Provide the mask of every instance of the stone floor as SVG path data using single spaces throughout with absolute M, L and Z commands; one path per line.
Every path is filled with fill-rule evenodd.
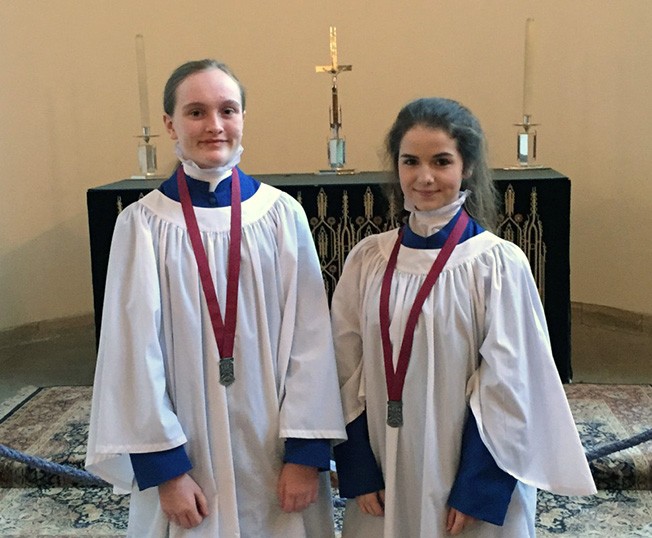
M 652 323 L 649 318 L 641 317 L 612 309 L 574 303 L 572 310 L 572 357 L 573 383 L 652 384 Z M 22 386 L 92 385 L 95 362 L 95 336 L 91 316 L 75 319 L 49 330 L 26 331 L 22 337 L 0 338 L 0 401 L 11 396 Z
M 572 312 L 571 338 L 573 381 L 587 383 L 640 384 L 652 384 L 652 316 L 645 316 L 599 306 L 573 303 Z
M 24 341 L 14 343 L 0 348 L 0 401 L 13 396 L 22 386 L 92 385 L 95 365 L 95 335 L 93 326 L 88 324 L 61 329 L 41 335 L 37 334 Z

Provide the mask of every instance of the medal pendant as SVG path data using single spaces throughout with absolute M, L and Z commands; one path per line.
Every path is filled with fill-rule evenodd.
M 403 425 L 402 401 L 395 401 L 389 400 L 387 408 L 387 425 L 391 427 L 397 428 Z
M 234 368 L 234 361 L 233 357 L 229 357 L 221 359 L 219 363 L 220 379 L 220 383 L 225 386 L 229 386 L 231 384 L 235 381 Z

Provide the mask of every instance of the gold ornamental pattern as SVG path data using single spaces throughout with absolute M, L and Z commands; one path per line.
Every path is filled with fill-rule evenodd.
M 325 288 L 330 299 L 341 274 L 346 257 L 351 250 L 359 241 L 368 236 L 397 228 L 404 222 L 405 216 L 401 202 L 393 191 L 389 193 L 384 204 L 378 203 L 371 187 L 367 187 L 363 195 L 361 207 L 351 207 L 351 199 L 347 190 L 332 194 L 332 197 L 341 196 L 341 212 L 337 215 L 329 214 L 329 196 L 324 188 L 319 189 L 316 200 L 316 208 L 305 207 L 302 192 L 298 191 L 295 197 L 311 217 L 309 221 L 321 267 Z M 536 187 L 532 187 L 529 196 L 529 212 L 525 214 L 516 212 L 516 191 L 510 183 L 504 192 L 502 212 L 499 214 L 496 231 L 499 236 L 519 246 L 528 258 L 541 300 L 545 304 L 545 281 L 547 248 L 544 239 L 544 227 L 538 211 L 538 196 Z M 120 213 L 125 205 L 119 195 L 116 200 L 116 213 Z M 383 215 L 379 206 L 388 206 L 386 211 Z M 144 196 L 142 191 L 137 198 Z
M 388 197 L 388 209 L 385 215 L 377 210 L 373 190 L 368 186 L 363 197 L 362 207 L 350 208 L 350 199 L 347 189 L 341 192 L 341 214 L 336 216 L 328 213 L 328 195 L 322 187 L 318 192 L 316 212 L 311 208 L 305 208 L 309 215 L 317 215 L 310 219 L 311 230 L 317 250 L 327 293 L 330 298 L 341 273 L 346 257 L 355 244 L 367 236 L 397 228 L 405 221 L 401 203 L 392 192 Z M 530 191 L 529 213 L 523 214 L 515 212 L 516 192 L 510 183 L 504 194 L 504 205 L 496 227 L 497 234 L 520 247 L 528 258 L 540 297 L 545 305 L 546 245 L 544 239 L 544 227 L 538 211 L 538 194 L 535 186 Z M 296 198 L 302 203 L 302 198 L 300 190 Z

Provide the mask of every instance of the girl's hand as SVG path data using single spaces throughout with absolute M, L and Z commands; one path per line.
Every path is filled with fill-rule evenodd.
M 356 501 L 361 511 L 366 514 L 376 516 L 384 516 L 385 489 L 356 497 Z
M 162 510 L 171 522 L 183 528 L 188 529 L 198 526 L 209 513 L 207 500 L 198 484 L 188 474 L 184 474 L 169 480 L 158 486 L 159 497 Z
M 302 511 L 317 500 L 319 477 L 319 472 L 317 468 L 304 465 L 290 463 L 286 463 L 283 467 L 277 485 L 277 494 L 281 508 L 285 512 L 298 512 Z
M 453 536 L 458 535 L 471 525 L 477 521 L 477 519 L 471 516 L 465 514 L 453 508 L 449 508 L 447 519 L 447 532 Z

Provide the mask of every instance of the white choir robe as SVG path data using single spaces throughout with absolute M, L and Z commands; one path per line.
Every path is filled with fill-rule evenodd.
M 568 495 L 591 494 L 596 491 L 551 352 L 543 309 L 525 255 L 517 246 L 485 231 L 457 245 L 423 306 L 417 325 L 403 395 L 404 425 L 398 429 L 386 426 L 387 395 L 378 312 L 382 278 L 398 232 L 392 231 L 363 239 L 349 254 L 331 305 L 336 354 L 346 423 L 350 423 L 366 409 L 371 446 L 385 478 L 385 517 L 375 517 L 361 513 L 354 500 L 348 500 L 344 520 L 343 538 L 431 538 L 449 536 L 446 532 L 447 500 L 458 469 L 463 428 L 469 405 L 477 422 L 480 436 L 499 467 L 518 479 L 503 527 L 480 521 L 463 535 L 480 538 L 533 536 L 537 488 Z M 391 288 L 390 311 L 394 369 L 410 309 L 417 293 L 440 249 L 424 250 L 401 246 Z
M 320 473 L 320 500 L 300 514 L 280 511 L 276 491 L 286 438 L 345 439 L 328 310 L 320 269 L 305 213 L 295 199 L 263 183 L 256 193 L 242 203 L 242 255 L 234 361 L 236 382 L 225 389 L 219 382 L 219 356 L 198 272 L 180 204 L 155 190 L 124 210 L 116 223 L 109 264 L 88 442 L 87 468 L 122 490 L 131 491 L 129 537 L 333 537 L 332 510 L 328 473 Z M 157 488 L 138 491 L 128 453 L 159 452 L 184 444 L 194 468 L 189 473 L 207 496 L 210 514 L 198 527 L 188 530 L 169 524 L 159 505 Z M 231 208 L 194 208 L 223 314 Z

